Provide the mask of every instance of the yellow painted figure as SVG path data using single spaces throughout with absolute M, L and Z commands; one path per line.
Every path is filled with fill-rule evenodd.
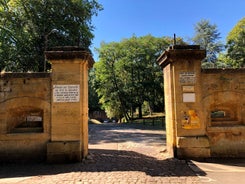
M 182 119 L 182 128 L 187 129 L 196 129 L 200 128 L 200 120 L 195 110 L 188 110 L 188 115 L 185 111 L 184 114 L 184 119 Z

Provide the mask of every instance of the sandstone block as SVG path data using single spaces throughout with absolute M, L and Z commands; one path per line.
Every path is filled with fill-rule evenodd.
M 59 141 L 55 142 L 51 142 L 47 144 L 47 162 L 52 163 L 62 163 L 77 162 L 81 161 L 81 156 L 80 141 Z

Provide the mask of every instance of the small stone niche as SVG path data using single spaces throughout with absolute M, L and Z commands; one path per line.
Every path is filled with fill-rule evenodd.
M 9 122 L 8 123 L 8 132 L 11 133 L 39 133 L 43 132 L 43 110 L 37 109 L 35 109 L 31 110 L 27 108 L 27 109 L 18 110 L 14 111 L 17 113 L 12 114 L 12 116 Z
M 213 110 L 212 110 L 210 114 L 211 118 L 211 126 L 229 126 L 242 124 L 240 120 L 239 122 L 237 115 L 236 108 L 230 109 L 232 108 L 217 108 Z

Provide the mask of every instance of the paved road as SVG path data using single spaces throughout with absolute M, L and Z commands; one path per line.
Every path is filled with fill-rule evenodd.
M 245 183 L 245 160 L 227 159 L 210 159 L 205 162 L 179 160 L 171 158 L 164 152 L 165 148 L 165 131 L 160 127 L 155 127 L 136 124 L 119 125 L 117 124 L 104 124 L 100 125 L 89 125 L 89 157 L 81 163 L 52 165 L 43 163 L 35 164 L 2 164 L 0 168 L 0 184 L 56 184 L 131 184 L 171 183 L 178 184 L 193 184 L 197 183 L 224 184 L 236 183 L 241 184 Z
M 204 162 L 197 161 L 193 161 L 189 162 L 189 165 L 198 176 L 199 176 L 200 182 L 214 184 L 234 184 L 245 184 L 245 159 L 226 159 L 222 158 L 224 159 L 208 159 Z
M 200 183 L 200 179 L 188 165 L 185 161 L 169 158 L 165 152 L 165 133 L 160 126 L 160 128 L 154 128 L 150 126 L 145 126 L 137 124 L 122 125 L 112 124 L 104 124 L 100 125 L 90 125 L 89 130 L 90 140 L 89 149 L 90 149 L 88 158 L 81 163 L 60 165 L 38 164 L 27 164 L 21 165 L 11 164 L 1 165 L 0 170 L 0 183 L 11 184 L 15 183 L 22 184 L 41 184 L 45 183 L 56 184 L 104 184 L 128 184 L 143 183 L 141 184 L 162 183 L 187 184 Z

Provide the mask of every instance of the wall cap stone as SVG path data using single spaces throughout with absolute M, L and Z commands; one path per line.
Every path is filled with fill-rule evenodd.
M 15 73 L 9 72 L 3 72 L 5 73 L 1 73 L 0 76 L 1 79 L 19 78 L 50 78 L 51 74 L 52 73 L 44 72 L 37 72 L 29 73 L 13 72 Z
M 170 47 L 160 55 L 157 59 L 158 64 L 163 68 L 167 66 L 169 64 L 177 60 L 184 59 L 189 59 L 189 58 L 202 60 L 203 59 L 206 57 L 206 51 L 201 49 L 199 45 L 175 45 Z
M 67 46 L 65 47 L 56 47 L 52 48 L 48 51 L 45 52 L 46 58 L 49 60 L 62 60 L 79 59 L 83 59 L 88 61 L 88 65 L 90 69 L 93 66 L 94 62 L 94 61 L 90 52 L 84 49 L 79 47 Z
M 215 73 L 213 74 L 222 73 L 245 73 L 245 68 L 223 68 L 225 69 L 220 68 L 220 69 L 211 68 L 209 69 L 201 69 L 201 72 L 204 73 Z

